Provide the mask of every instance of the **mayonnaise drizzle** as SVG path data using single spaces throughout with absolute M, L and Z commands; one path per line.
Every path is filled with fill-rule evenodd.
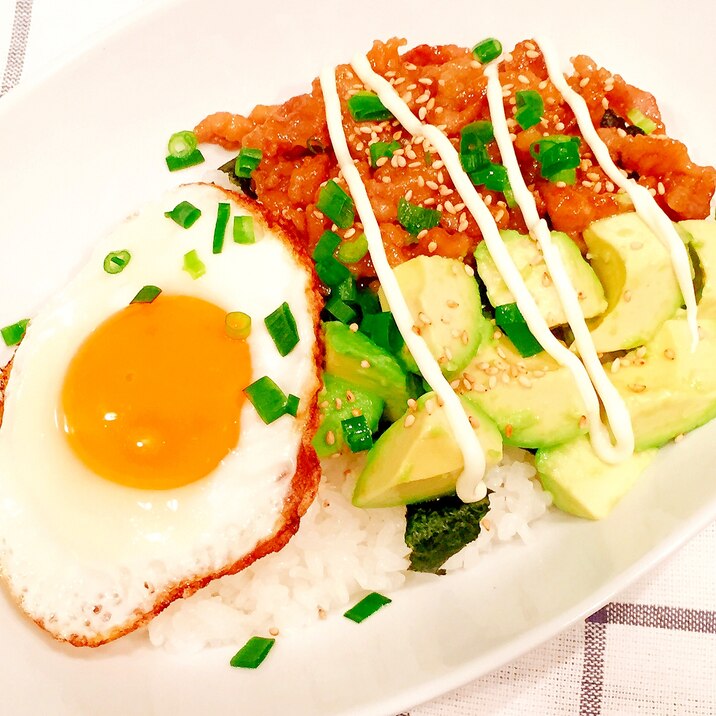
M 488 208 L 462 168 L 458 154 L 447 136 L 435 126 L 423 123 L 417 119 L 389 82 L 373 71 L 366 56 L 357 54 L 350 63 L 365 86 L 377 93 L 383 103 L 403 126 L 414 136 L 423 136 L 438 152 L 456 188 L 467 208 L 478 223 L 489 251 L 530 330 L 548 354 L 571 372 L 584 403 L 591 437 L 596 453 L 606 462 L 613 462 L 620 459 L 624 448 L 628 446 L 628 435 L 622 434 L 619 449 L 615 450 L 601 421 L 599 400 L 586 369 L 578 357 L 563 345 L 552 333 L 499 234 L 499 230 Z
M 570 87 L 561 70 L 556 54 L 548 41 L 541 39 L 537 41 L 542 53 L 550 79 L 574 113 L 581 133 L 602 168 L 613 183 L 627 192 L 633 203 L 636 211 L 662 243 L 669 250 L 674 271 L 686 306 L 687 318 L 692 337 L 692 352 L 696 349 L 699 339 L 697 317 L 697 304 L 691 276 L 691 268 L 686 248 L 675 229 L 671 221 L 646 188 L 640 185 L 636 181 L 626 178 L 612 160 L 607 147 L 600 137 L 592 122 L 588 107 L 584 99 Z
M 442 401 L 446 416 L 463 455 L 464 466 L 457 482 L 457 494 L 463 502 L 474 502 L 485 497 L 487 490 L 484 482 L 485 456 L 458 396 L 448 383 L 425 341 L 413 331 L 414 321 L 394 273 L 387 259 L 378 223 L 363 182 L 350 154 L 343 127 L 341 107 L 338 95 L 334 68 L 326 68 L 321 72 L 320 81 L 325 104 L 327 124 L 334 152 L 353 199 L 364 229 L 372 262 L 394 317 L 397 326 L 424 378 Z
M 544 219 L 540 218 L 534 197 L 527 187 L 518 162 L 505 116 L 502 86 L 499 79 L 498 66 L 496 61 L 485 68 L 484 73 L 488 80 L 487 95 L 494 133 L 513 193 L 529 231 L 541 248 L 545 263 L 572 332 L 582 361 L 601 400 L 617 445 L 612 445 L 608 432 L 598 416 L 593 416 L 597 421 L 589 425 L 590 438 L 595 451 L 605 462 L 617 462 L 630 457 L 634 449 L 634 435 L 630 416 L 627 406 L 606 374 L 599 358 L 581 309 L 575 289 L 570 280 L 560 254 L 552 241 L 549 229 Z

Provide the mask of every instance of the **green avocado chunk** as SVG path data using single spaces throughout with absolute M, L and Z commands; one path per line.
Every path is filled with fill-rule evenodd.
M 396 278 L 417 327 L 446 376 L 450 378 L 459 373 L 470 361 L 483 341 L 492 334 L 491 322 L 483 315 L 478 285 L 473 276 L 467 273 L 465 265 L 459 260 L 434 255 L 414 257 L 394 269 Z M 405 345 L 399 357 L 411 372 L 418 373 L 418 367 Z M 389 305 L 382 288 L 378 293 L 383 310 L 389 310 Z
M 636 213 L 630 212 L 595 221 L 585 231 L 583 236 L 588 248 L 591 264 L 605 289 L 608 306 L 606 313 L 589 324 L 597 352 L 604 353 L 636 347 L 651 339 L 667 319 L 671 318 L 682 304 L 682 297 L 674 272 L 669 252 L 657 237 Z
M 450 496 L 433 501 L 407 506 L 405 539 L 407 546 L 411 549 L 410 570 L 431 573 L 440 573 L 440 568 L 449 558 L 478 537 L 481 527 L 480 522 L 490 507 L 488 497 L 476 503 L 465 504 L 456 497 Z
M 385 411 L 388 418 L 393 421 L 403 414 L 407 405 L 407 400 L 413 396 L 411 384 L 405 371 L 394 357 L 361 333 L 352 331 L 349 327 L 339 322 L 329 322 L 324 324 L 325 338 L 325 372 L 342 379 L 355 388 L 376 395 L 385 401 Z
M 558 447 L 537 450 L 535 462 L 538 474 L 544 489 L 551 493 L 554 505 L 565 512 L 581 517 L 596 520 L 606 517 L 620 500 L 631 488 L 656 455 L 657 449 L 636 453 L 622 463 L 611 465 L 602 462 L 594 452 L 587 437 L 579 437 Z
M 510 230 L 501 230 L 500 234 L 525 283 L 550 327 L 566 324 L 567 320 L 556 290 L 549 278 L 548 271 L 538 243 L 529 236 Z M 590 318 L 600 315 L 608 308 L 603 288 L 593 269 L 582 256 L 579 248 L 569 236 L 561 232 L 551 232 L 552 241 L 558 250 L 570 280 L 577 294 L 585 317 Z M 486 245 L 483 241 L 476 247 L 475 256 L 479 275 L 486 287 L 488 298 L 493 307 L 514 303 L 514 299 L 490 255 Z
M 358 507 L 368 508 L 396 506 L 427 500 L 454 493 L 457 479 L 463 467 L 463 456 L 450 428 L 445 410 L 439 406 L 435 393 L 430 392 L 420 397 L 414 410 L 410 410 L 381 436 L 369 452 L 368 459 L 354 489 L 353 504 Z M 496 426 L 482 411 L 468 400 L 463 399 L 463 407 L 468 415 L 485 453 L 488 465 L 499 463 L 502 458 L 502 439 Z
M 376 394 L 356 388 L 347 381 L 325 373 L 323 377 L 324 386 L 318 397 L 320 416 L 320 423 L 313 440 L 313 446 L 319 457 L 323 458 L 342 451 L 345 443 L 341 422 L 356 415 L 364 415 L 372 432 L 377 430 L 379 420 L 384 408 L 384 401 Z
M 690 245 L 696 253 L 702 289 L 698 305 L 698 314 L 700 318 L 716 318 L 716 222 L 701 220 L 689 220 L 680 222 L 678 226 L 685 232 Z
M 693 429 L 716 417 L 716 318 L 699 318 L 700 340 L 696 351 L 691 353 L 691 334 L 683 311 L 679 311 L 676 317 L 665 322 L 654 338 L 643 347 L 616 359 L 605 366 L 610 378 L 628 407 L 632 419 L 637 451 L 660 446 L 677 436 Z
M 585 407 L 570 371 L 559 364 L 545 352 L 527 358 L 523 358 L 508 338 L 496 332 L 498 337 L 483 346 L 463 374 L 473 388 L 463 395 L 481 408 L 498 426 L 506 444 L 527 448 L 547 447 L 566 442 L 585 432 Z

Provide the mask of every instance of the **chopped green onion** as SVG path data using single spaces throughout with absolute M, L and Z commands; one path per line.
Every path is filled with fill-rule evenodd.
M 422 231 L 436 226 L 440 223 L 441 217 L 441 212 L 433 209 L 425 208 L 409 202 L 404 198 L 399 199 L 397 215 L 398 221 L 411 235 L 416 236 Z
M 0 329 L 0 333 L 6 345 L 9 347 L 19 344 L 25 334 L 29 319 L 23 319 L 13 324 Z
M 357 315 L 354 309 L 339 296 L 333 296 L 325 303 L 325 310 L 344 324 L 349 324 L 353 322 Z
M 522 357 L 529 357 L 542 352 L 543 348 L 531 332 L 528 327 L 516 303 L 502 305 L 495 307 L 495 320 L 498 326 L 503 330 L 519 352 Z
M 332 287 L 331 294 L 337 296 L 343 300 L 349 302 L 356 302 L 358 294 L 356 282 L 353 276 L 349 275 L 347 278 L 337 285 Z
M 254 220 L 252 216 L 235 216 L 233 222 L 233 239 L 235 243 L 242 244 L 251 244 L 255 243 Z
M 488 190 L 497 191 L 503 191 L 510 186 L 506 168 L 500 164 L 490 163 L 488 166 L 476 172 L 470 174 L 470 178 L 475 185 L 484 185 Z
M 341 237 L 333 231 L 325 230 L 319 239 L 312 253 L 312 257 L 317 263 L 334 257 L 334 253 L 341 242 Z
M 633 108 L 627 111 L 627 116 L 631 124 L 638 127 L 647 135 L 652 133 L 657 127 L 657 124 L 638 109 L 637 108 Z
M 384 158 L 391 158 L 395 152 L 402 147 L 399 141 L 392 141 L 390 142 L 376 142 L 370 145 L 369 149 L 371 166 L 375 168 L 379 159 Z
M 262 150 L 255 148 L 242 148 L 236 158 L 234 170 L 235 175 L 239 178 L 250 178 L 253 172 L 259 165 L 262 158 Z
M 480 63 L 485 64 L 497 58 L 502 52 L 502 45 L 496 38 L 487 38 L 474 46 L 472 50 L 473 53 Z
M 564 175 L 571 179 L 571 174 L 567 175 L 561 174 L 566 170 L 575 170 L 581 162 L 579 151 L 580 141 L 578 137 L 562 135 L 551 135 L 535 142 L 530 147 L 530 153 L 541 165 L 541 176 L 553 182 L 566 181 Z
M 393 115 L 384 105 L 376 93 L 368 91 L 360 91 L 352 95 L 348 100 L 348 108 L 355 122 L 370 121 L 381 121 L 393 118 Z
M 520 90 L 515 93 L 516 105 L 515 119 L 519 125 L 524 131 L 539 123 L 544 113 L 544 102 L 539 92 L 532 90 Z
M 352 452 L 358 452 L 370 449 L 373 444 L 372 432 L 365 416 L 360 415 L 354 417 L 348 418 L 341 421 L 342 431 L 346 442 Z
M 228 337 L 237 340 L 245 339 L 250 336 L 252 323 L 251 318 L 248 314 L 238 311 L 226 313 L 225 322 L 225 331 Z
M 113 275 L 122 272 L 131 259 L 131 255 L 129 251 L 125 250 L 111 252 L 104 258 L 103 267 L 105 272 Z
M 290 353 L 299 342 L 299 338 L 296 321 L 287 302 L 283 302 L 277 309 L 267 316 L 264 320 L 265 325 L 275 344 L 280 355 L 284 357 Z
M 429 167 L 432 166 L 433 160 L 433 156 L 431 152 L 427 151 L 424 156 L 425 160 L 425 164 Z
M 222 252 L 224 243 L 226 230 L 229 220 L 231 207 L 229 203 L 219 202 L 217 210 L 217 216 L 214 231 L 212 249 L 212 253 L 217 254 Z
M 343 614 L 345 617 L 357 623 L 360 623 L 384 606 L 391 603 L 392 600 L 376 592 L 372 592 Z
M 182 131 L 172 134 L 168 142 L 168 152 L 170 156 L 177 158 L 184 158 L 190 155 L 193 151 L 197 149 L 197 137 L 193 131 Z
M 287 397 L 274 381 L 267 376 L 264 376 L 245 388 L 244 392 L 254 407 L 259 416 L 266 424 L 270 424 L 282 416 L 286 413 Z
M 472 173 L 481 169 L 490 164 L 490 157 L 487 148 L 483 139 L 485 132 L 483 127 L 477 123 L 473 123 L 465 126 L 461 131 L 460 146 L 460 158 L 463 169 L 468 173 Z
M 333 257 L 329 257 L 316 263 L 315 267 L 318 277 L 326 286 L 333 287 L 337 286 L 351 276 L 350 270 L 343 264 Z
M 385 311 L 376 313 L 364 315 L 360 328 L 361 332 L 365 333 L 373 342 L 393 355 L 397 355 L 404 344 L 404 340 L 398 329 L 392 314 L 390 311 Z
M 568 185 L 574 185 L 576 182 L 576 168 L 571 168 L 558 171 L 548 177 L 549 181 L 553 183 L 561 182 Z
M 368 252 L 368 240 L 363 232 L 357 238 L 351 241 L 344 241 L 340 246 L 338 250 L 338 259 L 345 264 L 353 264 L 363 259 Z
M 300 398 L 293 394 L 289 394 L 287 397 L 285 412 L 290 415 L 296 418 L 300 402 Z
M 151 303 L 155 300 L 162 290 L 156 286 L 152 285 L 147 285 L 142 288 L 139 291 L 131 301 L 130 304 L 139 303 Z
M 340 228 L 346 229 L 353 225 L 354 219 L 354 203 L 351 197 L 333 180 L 329 180 L 320 190 L 319 197 L 316 208 L 331 220 L 335 224 Z
M 255 669 L 262 663 L 274 645 L 275 639 L 271 638 L 255 637 L 251 637 L 247 642 L 234 656 L 229 662 L 232 667 Z
M 191 153 L 184 157 L 179 157 L 171 155 L 166 155 L 165 160 L 169 171 L 173 172 L 203 163 L 205 159 L 202 153 L 199 149 L 194 149 Z
M 201 215 L 201 210 L 196 207 L 188 201 L 183 201 L 178 204 L 170 211 L 164 213 L 165 217 L 172 219 L 176 223 L 184 229 L 190 228 L 198 219 Z
M 199 257 L 196 250 L 191 250 L 184 255 L 183 262 L 183 270 L 187 272 L 195 281 L 206 273 L 206 267 Z
M 363 317 L 380 312 L 381 310 L 379 299 L 377 293 L 368 288 L 357 291 L 355 302 L 360 308 Z
M 461 132 L 461 137 L 466 134 L 477 139 L 483 143 L 488 144 L 494 140 L 494 131 L 492 122 L 488 120 L 478 120 L 465 126 Z

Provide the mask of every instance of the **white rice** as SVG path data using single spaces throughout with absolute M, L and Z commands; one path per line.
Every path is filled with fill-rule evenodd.
M 324 618 L 331 610 L 343 610 L 369 591 L 392 592 L 403 585 L 409 565 L 409 551 L 404 542 L 405 508 L 362 510 L 351 505 L 350 496 L 362 460 L 352 457 L 324 461 L 324 476 L 316 499 L 302 521 L 300 529 L 283 550 L 262 559 L 241 573 L 217 580 L 190 598 L 177 601 L 148 625 L 151 644 L 173 651 L 189 652 L 223 644 L 242 644 L 251 636 L 284 634 Z M 483 528 L 478 539 L 448 561 L 444 568 L 451 570 L 472 566 L 493 541 L 504 541 L 518 536 L 525 540 L 529 538 L 529 523 L 546 512 L 551 497 L 539 487 L 531 455 L 527 451 L 507 450 L 502 464 L 489 470 L 486 479 L 490 491 L 490 508 L 483 521 Z

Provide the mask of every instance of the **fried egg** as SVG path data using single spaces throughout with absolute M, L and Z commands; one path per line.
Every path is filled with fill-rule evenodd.
M 85 267 L 31 322 L 14 358 L 5 391 L 0 438 L 0 573 L 24 612 L 53 636 L 76 645 L 97 646 L 139 627 L 178 597 L 188 596 L 215 577 L 238 571 L 266 553 L 280 549 L 295 531 L 317 488 L 320 468 L 309 442 L 315 421 L 319 350 L 316 337 L 319 303 L 312 270 L 280 228 L 268 224 L 253 201 L 211 185 L 186 185 L 135 213 L 102 241 Z M 244 393 L 245 387 L 266 375 L 286 394 L 300 398 L 297 417 L 286 414 L 266 425 Z M 231 216 L 254 216 L 256 243 L 243 245 L 233 242 L 230 221 L 222 251 L 213 254 L 215 225 L 219 203 L 229 203 Z M 263 320 L 285 301 L 295 319 L 299 340 L 291 352 L 282 357 Z M 227 336 L 225 315 L 237 310 L 252 317 L 251 332 L 246 339 Z M 185 200 L 202 212 L 191 228 L 183 228 L 164 214 Z M 184 269 L 185 256 L 194 250 L 206 269 L 202 276 Z M 157 286 L 162 292 L 151 302 L 131 303 L 144 286 Z M 125 266 L 113 274 L 104 269 L 105 258 L 119 251 Z

